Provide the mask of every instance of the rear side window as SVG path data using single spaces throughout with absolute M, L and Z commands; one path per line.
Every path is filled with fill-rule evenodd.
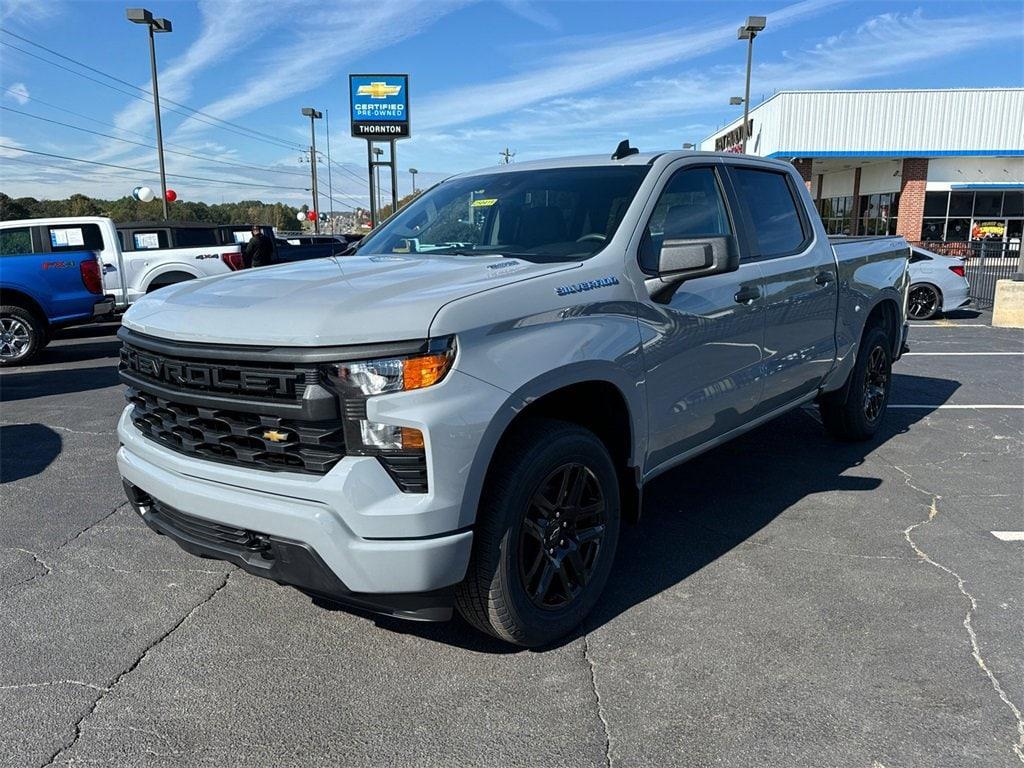
M 732 172 L 738 194 L 746 210 L 753 229 L 752 236 L 758 247 L 758 255 L 762 257 L 784 256 L 797 252 L 808 238 L 798 208 L 798 202 L 794 196 L 786 174 L 777 172 L 756 170 L 748 168 L 733 168 Z
M 13 228 L 0 230 L 0 255 L 5 255 L 28 254 L 33 252 L 30 229 L 26 227 L 24 228 Z
M 215 246 L 218 244 L 215 229 L 197 228 L 181 228 L 174 231 L 176 247 L 198 247 Z
M 916 263 L 922 261 L 931 260 L 931 257 L 927 255 L 922 252 L 915 249 L 916 250 L 912 250 L 910 258 L 908 263 Z
M 57 252 L 73 250 L 91 250 L 98 251 L 104 248 L 101 230 L 97 224 L 85 224 L 74 226 L 52 226 L 47 228 L 51 252 Z

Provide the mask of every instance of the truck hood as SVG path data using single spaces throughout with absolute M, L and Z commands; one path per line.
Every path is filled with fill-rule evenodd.
M 368 343 L 425 338 L 436 312 L 448 302 L 500 286 L 577 267 L 579 263 L 536 264 L 518 259 L 496 257 L 392 254 L 318 259 L 294 264 L 255 269 L 181 283 L 152 293 L 131 306 L 122 323 L 132 330 L 162 338 L 196 342 L 253 345 L 320 346 Z

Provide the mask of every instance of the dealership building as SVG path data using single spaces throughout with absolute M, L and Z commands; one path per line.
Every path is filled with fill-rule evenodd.
M 996 240 L 1019 244 L 1024 224 L 1024 88 L 988 88 L 984 89 L 822 91 L 780 91 L 749 111 L 749 154 L 788 160 L 796 166 L 807 184 L 829 232 L 850 235 L 899 234 L 913 241 L 945 241 Z M 701 142 L 701 150 L 742 152 L 742 116 Z

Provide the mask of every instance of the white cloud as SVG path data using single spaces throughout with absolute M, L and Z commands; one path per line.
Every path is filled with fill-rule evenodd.
M 549 59 L 533 71 L 476 86 L 462 87 L 423 101 L 418 108 L 416 121 L 419 128 L 429 130 L 468 123 L 483 118 L 507 113 L 539 102 L 576 94 L 712 51 L 735 43 L 737 19 L 702 31 L 684 28 L 626 37 L 564 41 L 556 41 L 555 45 L 562 46 L 572 42 L 577 48 Z M 772 12 L 772 28 L 779 28 L 835 4 L 839 0 L 805 0 Z
M 10 85 L 6 91 L 6 95 L 14 100 L 20 105 L 25 105 L 30 99 L 30 94 L 26 85 L 22 82 L 18 82 Z
M 551 31 L 558 30 L 561 26 L 558 20 L 551 12 L 530 0 L 503 0 L 503 4 L 516 15 L 532 23 Z

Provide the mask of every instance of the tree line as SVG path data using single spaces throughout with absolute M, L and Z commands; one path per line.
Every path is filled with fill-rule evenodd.
M 0 220 L 10 220 L 72 216 L 106 216 L 117 222 L 163 219 L 161 202 L 158 198 L 146 203 L 127 196 L 114 200 L 104 200 L 77 193 L 61 200 L 40 200 L 30 197 L 12 198 L 0 191 Z M 169 218 L 175 221 L 206 222 L 217 224 L 267 224 L 286 231 L 300 229 L 296 216 L 300 209 L 280 203 L 267 203 L 257 200 L 249 200 L 233 203 L 211 204 L 180 200 L 169 204 Z

